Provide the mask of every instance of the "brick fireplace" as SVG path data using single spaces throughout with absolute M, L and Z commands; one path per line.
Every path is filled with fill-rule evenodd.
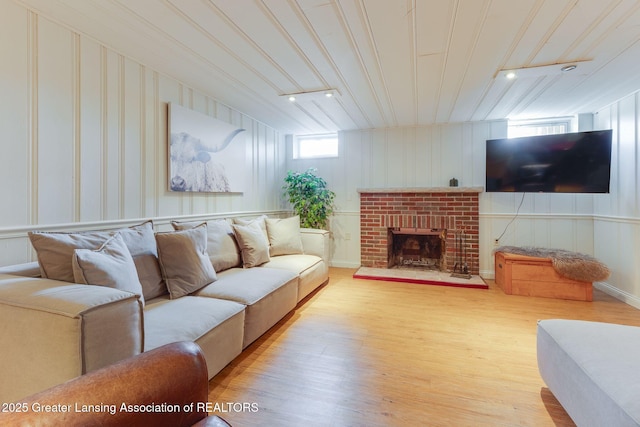
M 416 234 L 423 234 L 432 230 L 443 237 L 444 254 L 439 265 L 441 270 L 453 272 L 454 268 L 464 264 L 470 274 L 479 275 L 479 193 L 484 190 L 480 187 L 439 187 L 433 188 L 384 189 L 360 189 L 361 262 L 362 267 L 388 268 L 390 264 L 391 239 L 395 230 L 401 229 L 406 233 L 412 229 L 416 230 Z

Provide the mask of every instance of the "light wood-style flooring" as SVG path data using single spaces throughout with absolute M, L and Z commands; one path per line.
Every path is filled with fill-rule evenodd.
M 610 322 L 640 326 L 640 311 L 594 289 L 593 303 L 506 295 L 490 280 L 490 290 L 483 290 L 352 279 L 355 270 L 332 268 L 329 284 L 321 288 L 282 321 L 249 347 L 210 382 L 209 400 L 221 411 L 215 412 L 236 427 L 251 426 L 556 426 L 574 425 L 540 378 L 536 360 L 536 323 L 538 319 L 565 318 Z

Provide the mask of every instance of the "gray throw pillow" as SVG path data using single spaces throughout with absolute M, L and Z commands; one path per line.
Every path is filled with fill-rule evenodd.
M 104 286 L 133 293 L 140 296 L 143 303 L 142 287 L 138 278 L 137 271 L 132 257 L 121 235 L 117 233 L 110 238 L 97 250 L 83 249 L 76 249 L 72 258 L 72 266 L 75 283 Z
M 152 221 L 149 220 L 142 224 L 118 230 L 131 254 L 137 271 L 139 280 L 142 286 L 144 297 L 147 300 L 166 294 L 168 291 L 163 279 L 159 264 L 156 240 Z
M 235 235 L 241 250 L 244 268 L 249 268 L 261 265 L 270 260 L 269 251 L 269 244 L 262 229 L 258 223 L 254 222 L 247 225 L 234 224 L 233 227 Z
M 162 277 L 157 257 L 157 248 L 153 228 L 153 224 L 150 220 L 141 224 L 122 229 L 98 231 L 74 232 L 30 232 L 29 237 L 33 247 L 36 251 L 42 277 L 70 282 L 74 282 L 74 277 L 72 265 L 72 258 L 75 249 L 88 249 L 95 250 L 101 247 L 115 233 L 120 232 L 124 241 L 134 260 L 145 299 L 150 299 L 168 293 Z
M 242 261 L 240 251 L 231 225 L 226 219 L 219 219 L 217 220 L 210 220 L 206 222 L 207 226 L 207 253 L 209 254 L 210 260 L 216 272 L 220 272 L 231 268 L 240 266 Z M 192 228 L 203 223 L 198 221 L 184 222 L 179 222 L 173 221 L 171 223 L 175 230 L 183 230 Z
M 266 219 L 268 218 L 265 214 L 260 216 L 252 219 L 234 218 L 232 223 L 244 226 L 252 224 L 257 224 L 260 228 L 264 235 L 268 243 L 268 236 L 266 226 Z
M 164 279 L 170 294 L 171 299 L 175 299 L 193 292 L 215 281 L 217 277 L 206 250 L 207 244 L 207 232 L 206 223 L 194 228 L 178 231 L 156 233 L 156 239 L 160 264 Z
M 33 247 L 36 251 L 42 277 L 69 282 L 74 282 L 74 277 L 72 265 L 72 259 L 75 249 L 86 249 L 95 250 L 100 248 L 115 232 L 97 231 L 90 231 L 88 232 L 77 232 L 73 233 L 59 232 L 29 232 L 29 237 Z

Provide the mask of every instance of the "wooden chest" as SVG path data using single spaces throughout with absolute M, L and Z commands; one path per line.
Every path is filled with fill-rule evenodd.
M 562 276 L 556 272 L 551 263 L 551 259 L 526 256 L 500 252 L 495 252 L 495 279 L 498 286 L 507 294 L 565 299 L 584 301 L 592 301 L 592 283 L 573 280 Z

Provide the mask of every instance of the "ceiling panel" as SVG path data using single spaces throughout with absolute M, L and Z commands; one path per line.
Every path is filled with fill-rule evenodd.
M 0 8 L 13 1 L 129 57 L 286 133 L 310 133 L 340 130 L 414 126 L 473 120 L 542 117 L 593 112 L 640 88 L 640 2 L 631 0 L 165 0 L 0 0 Z M 497 71 L 509 67 L 517 68 L 553 64 L 584 59 L 591 60 L 587 72 L 506 82 L 495 78 Z M 334 87 L 341 95 L 335 98 L 291 103 L 279 95 Z

